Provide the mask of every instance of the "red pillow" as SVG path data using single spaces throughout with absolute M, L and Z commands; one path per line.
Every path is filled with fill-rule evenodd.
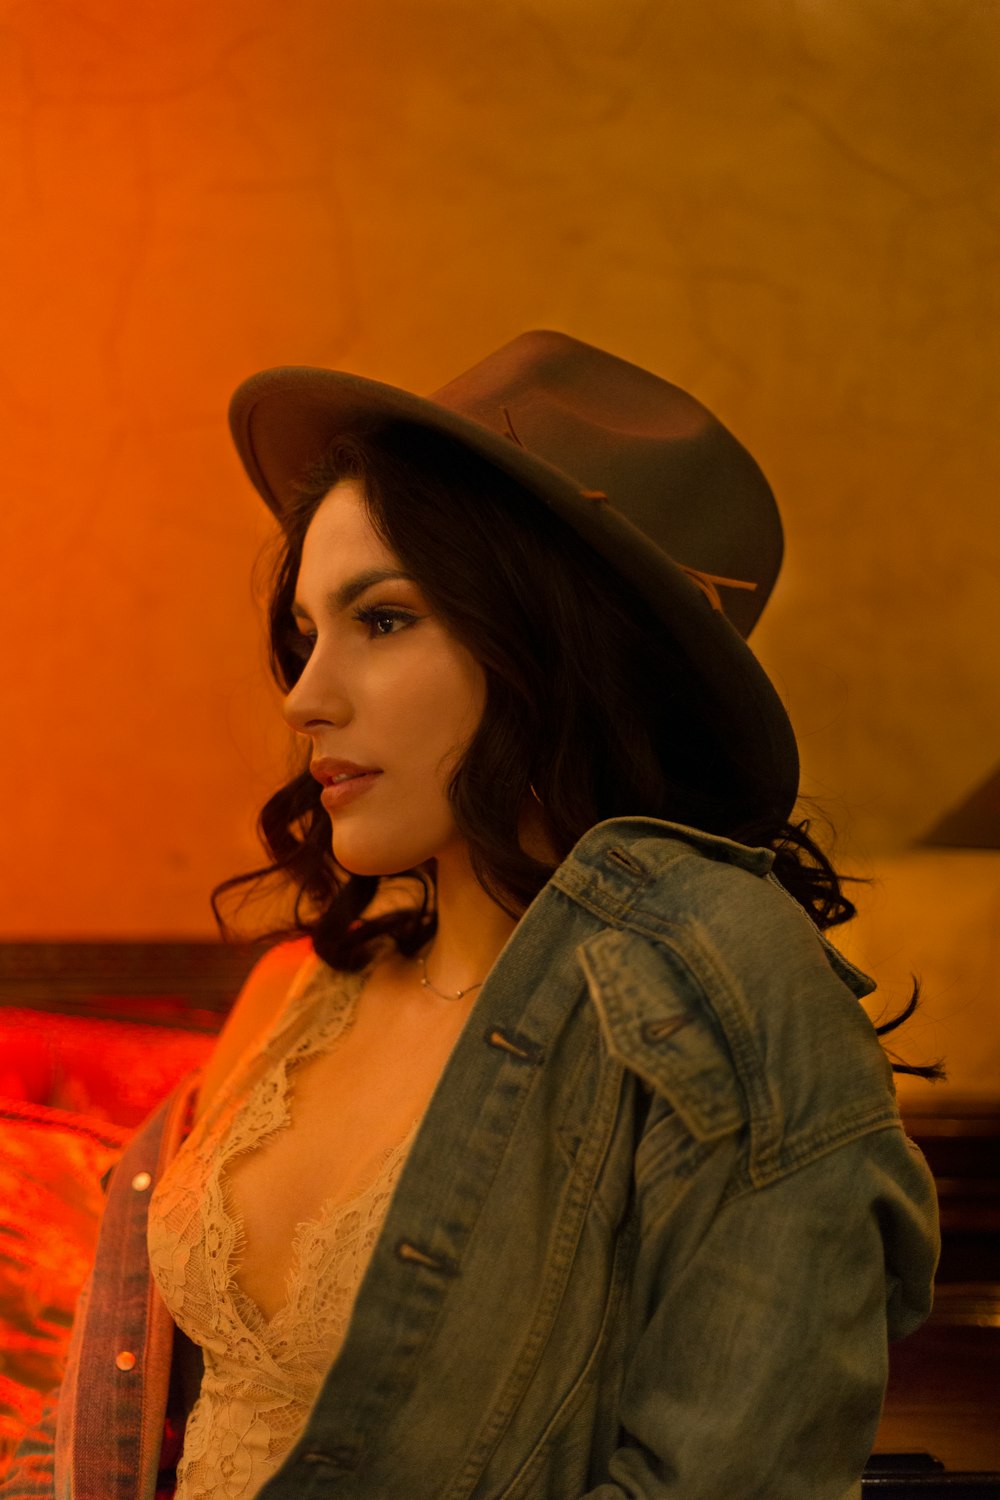
M 183 1075 L 203 1065 L 215 1042 L 213 1035 L 164 1026 L 6 1008 L 0 1009 L 0 1096 L 47 1105 L 132 1128 L 149 1115 Z

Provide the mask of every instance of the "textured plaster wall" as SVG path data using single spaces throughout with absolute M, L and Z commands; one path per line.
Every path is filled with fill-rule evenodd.
M 785 696 L 802 741 L 805 791 L 821 800 L 841 830 L 841 857 L 867 871 L 902 847 L 991 769 L 1000 750 L 997 475 L 1000 13 L 992 2 L 865 0 L 525 0 L 516 4 L 219 0 L 153 5 L 114 0 L 69 3 L 0 3 L 0 251 L 3 279 L 0 397 L 5 448 L 1 612 L 4 782 L 1 925 L 5 936 L 210 934 L 209 887 L 257 858 L 252 818 L 282 769 L 286 743 L 265 678 L 248 575 L 269 524 L 231 454 L 223 415 L 231 388 L 252 369 L 283 362 L 331 364 L 428 392 L 525 327 L 556 326 L 657 370 L 709 403 L 755 453 L 777 491 L 787 530 L 787 567 L 754 642 Z

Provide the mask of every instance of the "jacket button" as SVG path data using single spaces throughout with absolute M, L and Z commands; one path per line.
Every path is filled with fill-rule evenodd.
M 691 1022 L 693 1018 L 689 1015 L 681 1015 L 668 1019 L 646 1022 L 641 1026 L 641 1036 L 645 1041 L 654 1044 L 664 1041 L 676 1032 Z
M 140 1171 L 131 1178 L 131 1187 L 138 1192 L 143 1192 L 148 1189 L 152 1181 L 151 1174 L 145 1171 Z
M 116 1366 L 120 1371 L 127 1372 L 133 1370 L 136 1364 L 136 1357 L 134 1353 L 127 1350 L 123 1350 L 116 1355 L 115 1362 Z

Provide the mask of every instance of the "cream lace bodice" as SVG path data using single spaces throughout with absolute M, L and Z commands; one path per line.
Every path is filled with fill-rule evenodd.
M 297 1226 L 284 1303 L 270 1320 L 237 1283 L 244 1231 L 227 1192 L 226 1165 L 289 1126 L 295 1067 L 309 1057 L 331 1048 L 352 1026 L 357 1000 L 371 965 L 359 974 L 336 973 L 312 957 L 298 974 L 272 1033 L 242 1060 L 228 1086 L 216 1096 L 164 1174 L 150 1202 L 148 1241 L 153 1277 L 177 1325 L 203 1350 L 205 1369 L 200 1396 L 189 1414 L 175 1500 L 249 1500 L 278 1466 L 299 1435 L 324 1378 L 343 1342 L 357 1289 L 364 1274 L 419 1120 L 399 1143 L 382 1154 L 376 1175 L 364 1190 L 344 1203 L 324 1203 L 318 1216 Z

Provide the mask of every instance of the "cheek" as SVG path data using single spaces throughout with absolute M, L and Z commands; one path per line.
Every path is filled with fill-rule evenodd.
M 409 663 L 397 676 L 390 715 L 396 736 L 396 748 L 404 760 L 444 779 L 480 723 L 485 703 L 485 679 L 478 665 L 440 659 Z

